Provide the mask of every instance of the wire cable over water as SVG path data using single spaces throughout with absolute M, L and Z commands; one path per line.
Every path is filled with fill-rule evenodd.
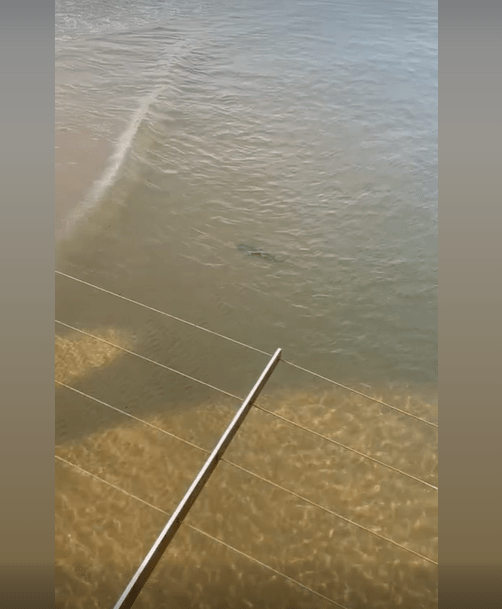
M 420 558 L 433 564 L 438 565 L 436 561 L 376 532 L 369 528 L 343 516 L 301 495 L 251 471 L 223 457 L 222 461 L 260 480 L 277 488 L 282 491 L 303 501 L 364 531 L 378 538 Z M 209 451 L 157 426 L 151 424 L 143 420 L 93 397 L 64 383 L 56 381 L 62 386 L 98 403 L 130 417 L 184 443 L 205 453 L 209 454 Z
M 227 548 L 251 561 L 291 582 L 312 594 L 341 609 L 348 609 L 347 607 L 329 598 L 285 574 L 221 540 L 209 534 L 193 525 L 183 522 L 182 525 L 187 527 Z M 162 509 L 138 497 L 98 476 L 55 454 L 56 459 L 74 468 L 82 474 L 89 476 L 139 502 L 169 517 L 169 513 Z
M 348 446 L 320 433 L 306 427 L 292 420 L 275 413 L 255 404 L 253 407 L 270 415 L 286 422 L 304 431 L 314 435 L 326 441 L 362 457 L 401 475 L 407 477 L 432 489 L 438 491 L 438 487 L 419 478 L 383 462 L 377 459 Z
M 314 435 L 324 440 L 341 448 L 356 454 L 379 465 L 437 491 L 438 487 L 432 484 L 368 455 L 341 443 L 320 433 L 310 429 L 294 421 L 255 404 L 256 408 L 280 420 L 282 420 L 306 432 Z M 160 367 L 198 383 L 237 400 L 243 401 L 242 398 L 177 370 L 118 345 L 72 326 L 58 320 L 54 320 L 59 324 L 101 342 Z M 73 389 L 61 382 L 57 381 L 61 385 Z M 120 412 L 124 411 L 111 407 Z M 78 392 L 85 396 L 83 392 Z M 94 400 L 91 396 L 87 396 Z M 133 417 L 140 421 L 137 417 Z
M 56 319 L 56 323 L 94 339 L 109 345 L 117 349 L 125 352 L 136 357 L 184 377 L 190 380 L 200 384 L 238 400 L 241 398 L 214 386 L 201 380 L 174 369 L 166 365 L 134 352 L 124 347 L 115 344 L 100 337 L 91 334 Z
M 260 349 L 191 322 L 150 306 L 111 291 L 60 271 L 56 270 L 55 273 L 82 284 L 126 301 L 179 322 L 185 324 L 233 343 L 270 357 L 272 355 Z M 419 421 L 433 427 L 438 428 L 437 424 L 373 397 L 314 372 L 287 360 L 280 360 L 284 363 L 297 369 L 307 373 L 348 391 L 372 401 L 401 414 Z

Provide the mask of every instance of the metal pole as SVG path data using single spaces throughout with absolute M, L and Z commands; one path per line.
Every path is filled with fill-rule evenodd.
M 281 358 L 282 349 L 277 349 L 249 394 L 244 401 L 241 407 L 223 434 L 218 443 L 161 533 L 115 605 L 113 609 L 130 609 L 172 539 L 219 461 L 244 420 L 248 412 Z

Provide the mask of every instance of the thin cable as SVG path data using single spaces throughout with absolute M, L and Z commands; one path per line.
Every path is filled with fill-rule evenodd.
M 122 351 L 155 365 L 163 368 L 169 371 L 189 379 L 235 399 L 242 401 L 242 398 L 228 392 L 196 378 L 174 369 L 168 366 L 134 352 L 123 347 L 89 333 L 70 325 L 55 319 L 56 323 L 78 332 L 96 340 L 100 341 Z
M 282 360 L 284 364 L 289 365 L 299 370 L 306 372 L 332 384 L 349 391 L 364 398 L 369 399 L 376 403 L 380 404 L 401 414 L 412 418 L 433 427 L 438 428 L 438 425 L 428 420 L 403 410 L 397 407 L 365 394 L 321 375 L 286 360 Z
M 358 455 L 365 459 L 373 462 L 379 465 L 415 481 L 434 490 L 438 491 L 438 487 L 424 480 L 368 455 L 337 441 L 331 438 L 313 430 L 303 426 L 296 422 L 255 404 L 255 408 L 302 430 L 318 437 L 341 448 Z M 128 413 L 94 398 L 59 381 L 55 381 L 61 385 L 66 387 L 100 403 L 126 415 L 138 421 L 143 422 L 155 428 L 155 427 L 143 420 L 133 416 Z M 121 349 L 117 345 L 104 341 L 112 346 Z M 89 334 L 88 335 L 99 340 L 104 340 Z M 236 396 L 230 396 L 238 399 Z M 216 388 L 219 391 L 223 391 Z
M 377 459 L 359 451 L 311 429 L 307 428 L 296 422 L 283 416 L 268 410 L 256 404 L 253 407 L 266 413 L 298 428 L 306 432 L 308 432 L 324 440 L 362 457 L 399 474 L 407 477 L 432 489 L 438 491 L 438 487 L 421 479 Z
M 156 510 L 164 514 L 170 515 L 160 508 L 157 507 L 143 499 L 140 498 L 117 486 L 110 482 L 90 472 L 71 462 L 56 454 L 55 453 L 55 458 L 60 461 L 76 469 L 82 473 L 82 474 L 87 475 L 99 481 L 104 483 L 114 489 L 134 499 L 135 499 L 151 508 Z
M 257 478 L 299 499 L 348 523 L 359 528 L 372 535 L 403 550 L 416 556 L 437 566 L 439 564 L 432 559 L 413 550 L 364 526 L 341 515 L 291 490 L 283 487 L 282 486 L 243 467 L 234 463 L 227 462 L 225 458 L 221 460 L 224 461 L 252 476 Z
M 309 592 L 342 609 L 348 609 L 348 608 L 327 597 L 279 571 L 240 550 L 188 523 L 183 522 L 182 524 L 242 556 L 284 578 Z M 68 465 L 78 470 L 81 474 L 89 476 L 105 484 L 131 498 L 169 517 L 171 515 L 164 510 L 138 497 L 98 476 L 55 454 L 55 458 Z
M 165 316 L 180 322 L 211 334 L 223 339 L 253 350 L 262 354 L 272 356 L 268 353 L 252 346 L 226 336 L 219 333 L 178 317 L 145 304 L 134 300 L 117 293 L 108 290 L 57 270 L 56 269 L 55 273 L 103 292 L 154 312 Z
M 271 357 L 271 354 L 255 347 L 219 333 L 183 319 L 140 302 L 134 300 L 96 285 L 57 270 L 56 269 L 55 273 L 90 287 L 121 299 L 154 312 L 165 316 L 223 339 L 265 355 Z M 391 409 L 401 414 L 422 422 L 438 429 L 438 425 L 426 419 L 419 417 L 385 402 L 356 390 L 291 362 L 284 360 L 280 360 L 284 363 L 321 379 L 334 385 Z
M 56 380 L 55 382 L 64 387 L 87 398 L 128 417 L 155 430 L 163 433 L 173 438 L 182 442 L 191 447 L 204 452 L 210 455 L 210 451 L 198 446 L 195 444 L 155 425 L 145 420 L 135 416 L 125 411 L 111 405 L 90 395 L 83 392 L 60 381 Z
M 349 609 L 343 605 L 303 584 L 292 578 L 257 559 L 252 557 L 228 544 L 192 525 L 186 523 L 186 526 L 188 526 L 199 533 L 209 538 L 250 560 L 280 576 L 305 590 L 342 609 Z
M 275 487 L 286 493 L 291 495 L 309 504 L 365 531 L 403 550 L 413 554 L 422 559 L 437 565 L 437 562 L 395 541 L 380 534 L 325 507 L 305 497 L 251 471 L 225 458 L 220 459 L 230 465 Z M 140 422 L 147 424 L 159 431 L 184 442 L 201 451 L 208 453 L 205 449 L 190 443 L 175 435 L 160 428 L 147 423 L 143 420 L 136 417 L 132 417 Z M 76 390 L 69 386 L 63 385 L 68 388 L 75 391 L 88 398 L 113 409 L 119 412 L 124 412 L 80 391 Z

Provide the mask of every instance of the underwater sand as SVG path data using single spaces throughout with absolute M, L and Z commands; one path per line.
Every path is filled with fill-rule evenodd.
M 198 528 L 350 609 L 437 607 L 437 566 L 390 544 L 225 462 L 221 462 L 136 602 L 134 607 L 220 608 L 224 607 L 295 608 L 327 607 L 332 605 L 188 526 Z M 68 440 L 59 432 L 56 455 L 103 479 L 108 485 L 56 458 L 56 608 L 113 606 L 208 455 L 160 431 L 165 430 L 210 451 L 235 412 L 235 403 L 225 398 L 184 409 L 178 408 L 147 418 L 158 430 L 120 415 L 84 438 Z M 226 453 L 226 459 L 417 552 L 437 561 L 437 492 L 342 449 L 254 408 Z M 369 404 L 367 400 L 338 388 L 322 391 L 314 386 L 309 390 L 276 391 L 259 399 L 257 404 L 437 486 L 437 429 Z M 65 383 L 110 364 L 121 352 L 102 343 L 70 334 L 56 339 L 56 378 Z M 383 396 L 388 402 L 423 415 L 429 405 L 396 394 Z M 92 417 L 95 408 L 107 409 L 78 395 L 82 420 Z M 122 346 L 131 345 L 133 340 L 109 329 L 99 336 Z

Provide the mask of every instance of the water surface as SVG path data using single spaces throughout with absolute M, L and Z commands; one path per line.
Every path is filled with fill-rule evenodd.
M 153 1 L 56 1 L 56 212 L 57 266 L 58 270 L 271 353 L 280 346 L 286 359 L 433 421 L 437 421 L 437 4 L 427 1 L 375 2 Z M 247 393 L 268 359 L 263 355 L 56 274 L 56 319 L 242 397 Z M 67 384 L 143 419 L 159 417 L 165 430 L 176 424 L 182 438 L 196 432 L 199 444 L 213 446 L 230 415 L 217 392 L 56 324 L 57 377 Z M 296 490 L 327 501 L 332 509 L 382 528 L 387 517 L 393 524 L 386 534 L 437 558 L 436 495 L 424 495 L 403 478 L 402 485 L 380 483 L 378 499 L 368 499 L 367 490 L 379 485 L 380 470 L 361 470 L 357 461 L 344 465 L 348 479 L 333 480 L 341 455 L 324 466 L 326 446 L 285 431 L 283 450 L 268 445 L 269 421 L 256 422 L 254 440 L 238 453 L 241 460 L 269 456 L 261 471 L 284 482 L 303 479 L 295 467 L 315 462 L 313 490 L 304 480 Z M 278 547 L 240 539 L 251 555 L 266 557 L 348 607 L 415 606 L 423 577 L 427 582 L 421 607 L 435 606 L 435 572 L 426 564 L 352 541 L 354 550 L 335 560 L 337 542 L 333 524 L 314 521 L 307 528 L 283 539 L 284 557 Z M 311 429 L 320 424 L 323 432 L 428 480 L 436 479 L 437 435 L 433 429 L 281 364 L 262 398 Z M 58 462 L 60 552 L 74 559 L 61 562 L 60 606 L 83 603 L 98 564 L 115 564 L 108 553 L 127 556 L 127 536 L 104 543 L 88 533 L 103 518 L 108 532 L 117 518 L 112 497 L 104 494 L 102 510 L 86 511 L 96 500 L 99 483 L 78 497 L 79 473 Z M 115 485 L 126 488 L 129 480 L 138 493 L 163 475 L 152 465 L 130 464 L 126 457 L 133 448 L 116 443 L 124 418 L 63 387 L 56 386 L 57 445 L 84 469 L 96 446 L 107 445 L 95 472 L 116 471 Z M 210 607 L 244 598 L 241 567 L 224 556 L 218 569 L 204 568 L 203 549 L 184 554 L 183 566 L 199 564 L 202 591 L 157 598 L 177 606 Z M 264 487 L 250 486 L 244 493 L 257 519 L 255 536 L 273 537 L 273 527 L 300 517 L 287 502 L 263 503 Z M 321 606 L 310 597 L 286 596 L 256 574 L 248 606 L 275 606 Z M 175 445 L 163 448 L 174 494 L 196 474 L 198 460 L 177 459 Z M 141 542 L 120 577 L 101 598 L 116 595 L 153 540 L 136 533 Z M 217 581 L 225 564 L 236 587 L 225 596 Z M 204 514 L 225 512 L 215 494 Z M 79 528 L 84 551 L 65 543 Z M 228 544 L 242 524 L 228 524 Z M 322 570 L 315 558 L 315 549 L 326 553 Z M 219 488 L 236 488 L 230 478 L 222 478 Z M 350 494 L 330 496 L 330 484 Z M 375 556 L 386 556 L 380 574 Z M 334 539 L 330 550 L 319 539 Z

